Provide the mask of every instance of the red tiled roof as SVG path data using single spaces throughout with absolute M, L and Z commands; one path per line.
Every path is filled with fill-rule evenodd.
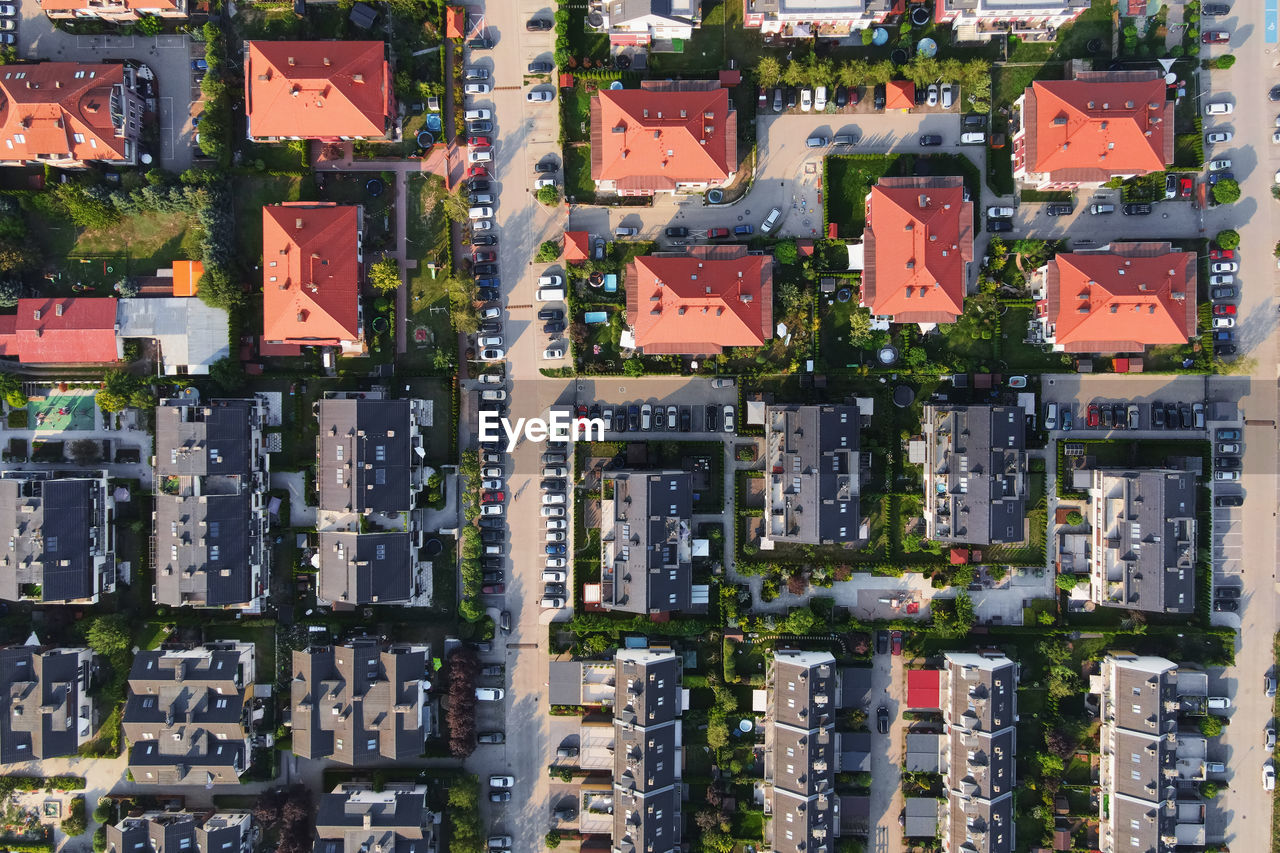
M 748 254 L 745 246 L 692 246 L 687 254 L 665 254 L 637 257 L 627 266 L 625 282 L 629 321 L 634 331 L 636 346 L 648 353 L 681 354 L 714 354 L 729 346 L 759 346 L 772 337 L 772 257 Z
M 973 258 L 973 204 L 963 200 L 963 182 L 961 177 L 937 177 L 933 178 L 883 178 L 873 188 L 866 201 L 865 258 L 861 303 L 877 316 L 893 317 L 895 322 L 910 323 L 953 322 L 962 312 L 966 286 L 966 262 Z
M 1144 174 L 1163 170 L 1173 162 L 1174 123 L 1172 102 L 1166 101 L 1166 87 L 1158 72 L 1086 72 L 1069 81 L 1036 81 L 1024 91 L 1023 124 L 1026 129 L 1026 171 L 1050 175 L 1057 181 L 1105 181 L 1112 175 Z
M 564 253 L 564 258 L 566 262 L 584 261 L 590 259 L 590 240 L 589 233 L 585 231 L 565 232 Z
M 294 202 L 263 208 L 263 341 L 307 345 L 333 344 L 360 339 L 358 312 L 360 265 L 358 258 L 359 211 L 357 207 L 313 202 Z
M 113 298 L 73 298 L 19 299 L 16 315 L 9 315 L 0 319 L 0 355 L 15 356 L 23 363 L 84 363 L 117 361 L 118 354 L 115 331 L 117 300 Z
M 889 81 L 886 85 L 886 110 L 909 110 L 915 106 L 915 84 L 910 81 Z
M 322 139 L 345 137 L 383 138 L 394 111 L 394 97 L 384 41 L 252 41 L 248 43 L 245 73 L 247 114 L 251 138 L 296 137 Z
M 463 7 L 457 6 L 449 6 L 446 10 L 446 38 L 466 38 L 466 11 Z
M 940 688 L 942 671 L 936 670 L 908 669 L 907 674 L 907 708 L 914 710 L 940 710 Z
M 712 81 L 687 81 L 683 83 L 658 82 L 659 87 L 649 86 L 640 89 L 600 90 L 591 102 L 591 171 L 593 180 L 614 181 L 619 190 L 670 190 L 680 183 L 706 183 L 726 180 L 737 169 L 737 115 L 730 109 L 729 92 Z
M 20 160 L 52 155 L 67 155 L 82 161 L 126 161 L 126 138 L 116 136 L 111 107 L 113 87 L 124 84 L 123 66 L 119 64 L 85 64 L 73 62 L 43 62 L 0 67 L 0 160 Z
M 1049 262 L 1046 278 L 1046 310 L 1057 344 L 1067 352 L 1084 353 L 1135 352 L 1152 345 L 1186 343 L 1196 330 L 1196 267 L 1194 254 L 1174 251 L 1169 243 L 1114 244 L 1108 253 L 1061 253 Z

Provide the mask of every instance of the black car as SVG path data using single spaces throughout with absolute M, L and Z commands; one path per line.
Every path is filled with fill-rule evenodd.
M 935 134 L 924 134 L 919 137 L 919 145 L 927 147 L 938 146 L 942 145 L 942 136 Z
M 485 302 L 500 300 L 500 293 L 496 288 L 490 287 L 479 287 L 477 290 L 477 296 L 479 300 Z
M 565 331 L 566 326 L 563 321 L 549 321 L 543 325 L 543 331 L 545 334 L 552 335 L 559 334 Z
M 492 132 L 494 126 L 492 120 L 474 120 L 467 123 L 467 131 L 469 135 L 475 135 L 486 134 Z
M 505 664 L 491 664 L 482 667 L 480 675 L 486 677 L 495 677 L 502 676 L 505 671 Z
M 877 725 L 878 731 L 882 734 L 887 734 L 889 731 L 889 723 L 890 717 L 887 707 L 881 706 L 877 712 Z
M 1241 588 L 1236 586 L 1220 586 L 1215 589 L 1216 596 L 1220 598 L 1239 598 L 1241 595 Z
M 539 320 L 548 321 L 562 320 L 564 316 L 562 311 L 558 309 L 543 309 L 538 312 L 537 317 Z
M 962 123 L 965 128 L 980 128 L 985 126 L 986 122 L 986 116 L 981 114 L 968 114 L 963 117 Z
M 560 492 L 565 491 L 566 484 L 564 479 L 554 478 L 547 478 L 540 481 L 540 488 L 545 491 Z
M 492 790 L 489 794 L 489 801 L 492 803 L 505 803 L 510 801 L 512 796 L 511 791 L 505 790 Z
M 501 334 L 502 326 L 500 322 L 495 320 L 481 322 L 480 332 L 489 335 L 496 335 Z
M 1239 495 L 1220 495 L 1214 497 L 1214 505 L 1218 507 L 1238 507 L 1243 505 L 1243 496 Z
M 1238 603 L 1234 600 L 1225 600 L 1219 599 L 1214 602 L 1213 607 L 1214 610 L 1220 612 L 1234 612 L 1238 611 Z
M 994 233 L 1012 231 L 1013 224 L 1011 220 L 1007 219 L 997 219 L 987 218 L 986 223 L 987 231 Z
M 1211 299 L 1216 300 L 1233 299 L 1237 296 L 1237 292 L 1234 286 L 1219 286 L 1211 289 Z
M 482 582 L 485 584 L 494 584 L 504 582 L 504 573 L 500 571 L 482 572 Z
M 1280 85 L 1272 87 L 1269 92 L 1269 100 L 1274 101 L 1280 101 Z
M 1123 429 L 1127 428 L 1127 419 L 1126 408 L 1124 404 L 1117 403 L 1112 406 L 1114 424 L 1117 429 Z
M 876 653 L 881 655 L 888 654 L 889 650 L 889 634 L 885 631 L 878 631 L 876 634 Z
M 492 275 L 498 273 L 498 266 L 494 263 L 481 263 L 475 265 L 472 270 L 474 275 Z
M 538 174 L 548 174 L 556 172 L 558 168 L 557 164 L 552 161 L 542 161 L 534 165 L 534 172 Z
M 470 193 L 488 193 L 492 191 L 492 185 L 490 181 L 482 178 L 472 178 L 468 183 Z M 496 239 L 490 235 L 484 235 L 489 236 L 496 241 Z
M 1227 457 L 1219 456 L 1214 459 L 1216 468 L 1224 470 L 1240 470 L 1242 467 L 1241 460 L 1236 457 Z
M 681 407 L 679 415 L 680 427 L 680 431 L 685 432 L 691 432 L 691 410 L 687 407 Z
M 1234 340 L 1234 333 L 1230 330 L 1218 330 L 1213 333 L 1213 340 L 1215 343 L 1226 343 Z
M 1047 205 L 1046 211 L 1048 215 L 1054 217 L 1059 216 L 1070 215 L 1073 211 L 1072 205 L 1068 203 L 1052 203 Z
M 1165 417 L 1167 429 L 1177 429 L 1179 426 L 1179 417 L 1176 403 L 1165 403 Z
M 1190 405 L 1186 403 L 1182 403 L 1178 405 L 1179 422 L 1182 429 L 1190 429 L 1192 426 L 1192 411 Z
M 670 238 L 683 238 L 688 236 L 690 230 L 686 227 L 670 227 L 665 229 L 665 235 Z
M 1164 428 L 1166 423 L 1164 405 L 1159 402 L 1151 402 L 1151 420 L 1152 428 Z
M 471 39 L 467 42 L 467 46 L 474 50 L 487 50 L 492 48 L 493 42 L 486 36 L 481 36 Z
M 503 544 L 507 538 L 504 533 L 497 531 L 483 530 L 481 533 L 481 542 L 484 544 Z
M 914 93 L 915 105 L 920 106 L 924 105 L 926 101 L 927 90 L 925 86 L 915 86 Z
M 529 20 L 526 25 L 527 31 L 535 32 L 548 31 L 552 29 L 554 25 L 552 20 L 543 18 L 535 18 Z
M 638 405 L 632 405 L 628 407 L 627 415 L 629 431 L 638 431 L 640 427 L 640 410 Z
M 1224 3 L 1205 3 L 1202 7 L 1201 11 L 1203 16 L 1224 16 L 1230 14 L 1230 9 L 1228 5 Z
M 543 60 L 536 60 L 529 63 L 528 68 L 528 73 L 532 74 L 549 73 L 554 70 L 554 66 L 551 62 Z
M 848 103 L 848 90 L 843 85 L 836 88 L 835 99 L 835 103 L 838 108 L 844 108 Z
M 1152 213 L 1152 205 L 1147 203 L 1128 203 L 1121 206 L 1123 215 L 1148 215 Z
M 874 109 L 879 110 L 884 110 L 886 102 L 885 89 L 883 84 L 875 86 L 874 95 Z
M 1230 171 L 1220 171 L 1211 173 L 1207 179 L 1208 184 L 1212 186 L 1221 181 L 1226 180 L 1235 180 L 1234 173 Z
M 471 241 L 473 246 L 493 246 L 497 244 L 497 236 L 490 234 L 480 234 L 473 236 Z
M 482 530 L 505 530 L 506 526 L 505 519 L 491 516 L 484 516 L 479 519 L 479 525 Z
M 620 406 L 614 413 L 613 423 L 612 428 L 617 432 L 625 432 L 627 429 L 627 420 L 625 410 Z
M 705 430 L 709 432 L 717 432 L 719 411 L 718 407 L 714 405 L 708 405 L 705 409 Z

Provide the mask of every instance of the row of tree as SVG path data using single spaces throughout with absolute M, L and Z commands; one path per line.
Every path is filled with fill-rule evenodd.
M 254 817 L 268 837 L 275 833 L 277 840 L 275 850 L 279 853 L 304 853 L 312 847 L 312 822 L 310 797 L 306 787 L 295 785 L 285 789 L 273 789 L 263 792 L 259 797 L 254 809 Z
M 804 58 L 788 61 L 769 56 L 760 59 L 755 70 L 756 84 L 768 88 L 778 85 L 815 87 L 819 86 L 870 87 L 885 84 L 896 78 L 909 80 L 921 86 L 942 82 L 957 83 L 968 100 L 969 108 L 979 112 L 988 111 L 990 103 L 990 64 L 982 60 L 963 61 L 955 58 L 942 59 L 918 54 L 901 67 L 887 60 L 873 62 L 861 59 L 853 59 L 838 63 L 831 59 L 810 54 Z
M 461 759 L 468 757 L 476 748 L 476 684 L 481 667 L 478 653 L 469 644 L 454 648 L 447 659 L 444 674 L 447 685 L 448 705 L 446 718 L 449 731 L 449 746 L 452 756 Z

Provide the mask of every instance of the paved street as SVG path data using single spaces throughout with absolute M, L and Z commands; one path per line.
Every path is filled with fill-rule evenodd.
M 872 779 L 870 813 L 872 824 L 869 834 L 867 850 L 871 853 L 900 853 L 904 848 L 904 840 L 897 819 L 904 805 L 900 781 L 907 725 L 901 716 L 906 707 L 904 694 L 903 657 L 877 653 L 874 658 L 866 721 L 871 731 L 871 771 Z M 876 729 L 876 712 L 880 706 L 886 707 L 892 716 L 889 735 L 880 735 Z

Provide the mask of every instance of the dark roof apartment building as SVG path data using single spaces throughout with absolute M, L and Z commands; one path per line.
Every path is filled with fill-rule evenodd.
M 926 405 L 923 417 L 923 433 L 925 448 L 924 495 L 927 538 L 943 542 L 981 545 L 1019 542 L 1026 539 L 1027 458 L 1025 440 L 1025 419 L 1022 409 L 1013 406 L 959 405 Z
M 188 785 L 236 784 L 250 762 L 245 701 L 255 679 L 254 644 L 235 642 L 215 642 L 185 650 L 141 651 L 136 654 L 129 676 L 122 728 L 128 741 L 128 764 L 135 781 L 141 784 Z
M 0 765 L 74 755 L 79 747 L 90 740 L 97 723 L 93 701 L 88 691 L 93 652 L 84 648 L 61 649 L 41 647 L 30 640 L 28 645 L 0 648 L 0 695 L 5 699 L 0 711 Z
M 313 847 L 313 853 L 427 853 L 436 848 L 436 830 L 441 818 L 427 806 L 427 786 L 420 784 L 391 782 L 378 792 L 356 784 L 339 785 L 333 792 L 321 796 L 315 819 L 317 839 Z
M 296 755 L 311 759 L 327 759 L 353 766 L 364 766 L 373 762 L 415 760 L 422 756 L 429 728 L 428 673 L 429 647 L 400 644 L 384 647 L 376 638 L 362 638 L 345 644 L 294 651 L 291 690 L 293 749 Z
M 154 523 L 156 573 L 154 599 L 163 605 L 240 608 L 256 612 L 267 592 L 269 550 L 265 545 L 268 522 L 264 497 L 268 484 L 269 464 L 262 437 L 266 414 L 256 399 L 213 400 L 201 405 L 173 399 L 161 401 L 156 412 L 155 500 Z
M 947 653 L 942 688 L 941 705 L 948 736 L 943 740 L 946 794 L 942 827 L 943 850 L 979 853 L 1010 853 L 1014 848 L 1013 791 L 1015 787 L 1016 713 L 1017 665 L 1001 653 Z
M 418 578 L 417 552 L 420 536 L 412 509 L 421 486 L 421 462 L 424 448 L 419 426 L 425 414 L 423 401 L 387 399 L 374 392 L 352 393 L 338 392 L 318 402 L 317 468 L 319 555 L 318 596 L 340 607 L 374 603 L 417 603 L 425 588 Z
M 1164 469 L 1129 470 L 1097 468 L 1091 472 L 1087 521 L 1093 530 L 1093 541 L 1089 559 L 1091 601 L 1099 605 L 1166 613 L 1192 614 L 1195 609 L 1196 505 L 1196 474 L 1184 470 Z
M 606 609 L 649 615 L 688 610 L 692 602 L 692 478 L 688 472 L 672 471 L 657 473 L 622 471 L 606 473 L 603 481 L 601 507 L 601 549 L 602 553 L 601 604 Z
M 11 601 L 30 600 L 46 603 L 91 603 L 115 588 L 114 536 L 108 519 L 113 504 L 105 471 L 64 476 L 54 472 L 9 471 L 0 474 L 0 528 L 12 531 L 6 540 L 0 540 L 0 599 Z
M 836 405 L 770 405 L 765 412 L 766 477 L 765 504 L 766 537 L 771 541 L 800 544 L 832 544 L 858 541 L 860 528 L 860 464 L 859 441 L 860 415 L 856 406 Z
M 614 759 L 613 780 L 614 802 L 612 846 L 615 853 L 672 853 L 681 847 L 681 790 L 681 719 L 684 701 L 681 683 L 681 660 L 674 652 L 650 649 L 626 649 L 617 651 L 614 708 Z
M 777 650 L 770 660 L 766 681 L 766 706 L 764 772 L 766 813 L 773 816 L 766 824 L 766 848 L 774 853 L 811 853 L 822 849 L 835 850 L 834 839 L 840 832 L 839 798 L 834 788 L 837 759 L 835 716 L 839 688 L 834 656 L 825 652 Z
M 105 825 L 106 853 L 250 853 L 253 824 L 251 814 L 244 812 L 195 813 L 184 811 L 152 811 L 126 817 L 118 823 Z

